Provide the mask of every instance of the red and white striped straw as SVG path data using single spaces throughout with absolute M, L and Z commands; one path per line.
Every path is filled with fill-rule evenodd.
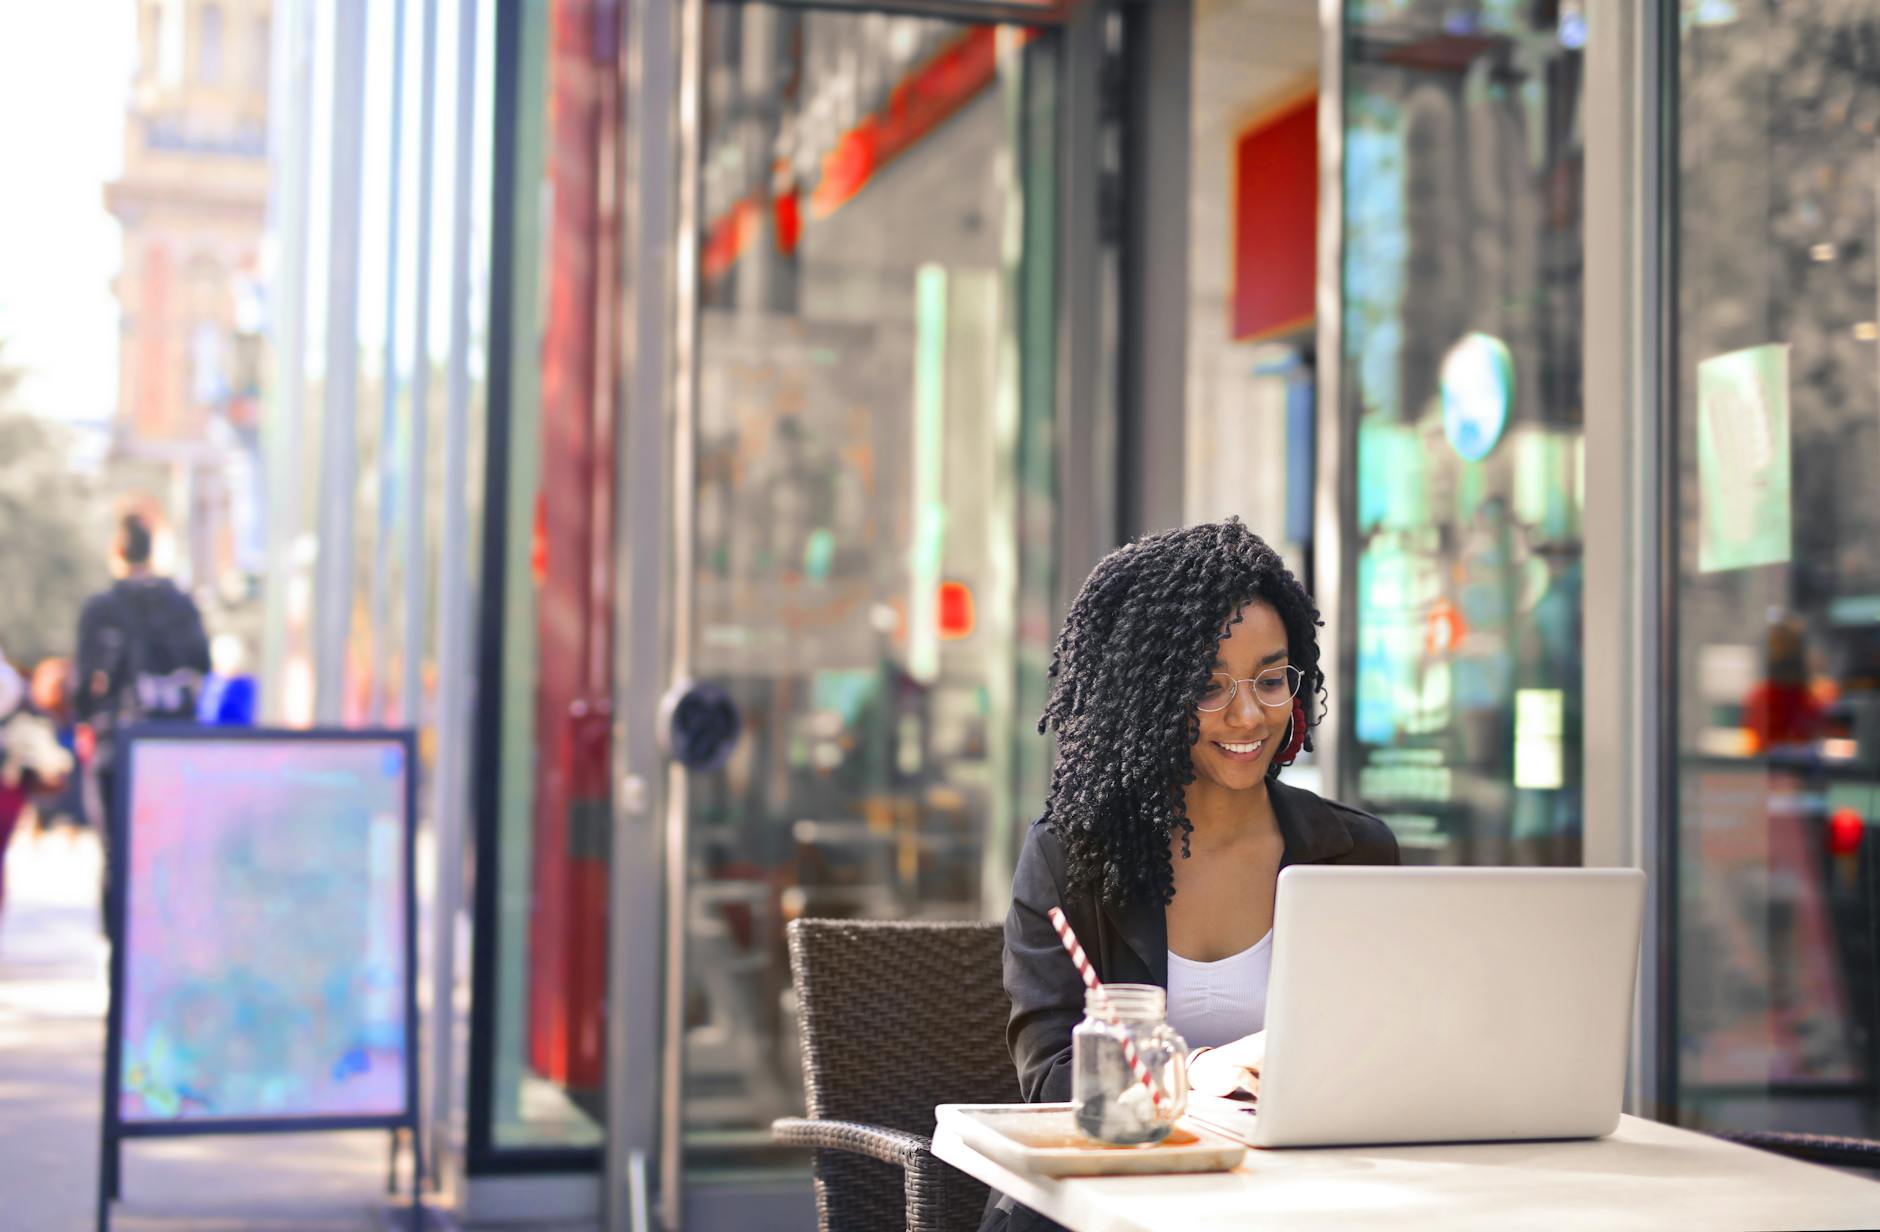
M 1049 917 L 1086 987 L 1097 992 L 1106 1018 L 1114 1024 L 1117 1019 L 1101 983 L 1061 909 L 1054 906 L 1049 911 Z M 1122 1035 L 1123 1052 L 1135 1076 L 1148 1091 L 1158 1110 L 1166 1111 L 1168 1100 L 1139 1057 L 1131 1036 L 1126 1033 Z

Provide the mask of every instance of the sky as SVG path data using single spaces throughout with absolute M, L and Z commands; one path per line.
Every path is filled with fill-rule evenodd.
M 110 287 L 121 260 L 121 232 L 103 204 L 103 185 L 120 171 L 126 102 L 134 65 L 136 9 L 128 0 L 0 0 L 0 331 L 7 363 L 29 370 L 14 402 L 20 408 L 71 420 L 103 421 L 115 411 L 118 309 Z

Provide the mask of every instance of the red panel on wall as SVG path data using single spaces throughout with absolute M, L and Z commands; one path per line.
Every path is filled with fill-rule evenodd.
M 1234 178 L 1234 267 L 1230 325 L 1235 340 L 1253 340 L 1307 327 L 1314 317 L 1318 169 L 1316 96 L 1309 96 L 1260 121 L 1236 140 Z

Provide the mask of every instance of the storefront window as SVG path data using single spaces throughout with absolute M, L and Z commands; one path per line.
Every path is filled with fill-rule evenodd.
M 1389 821 L 1412 862 L 1577 864 L 1580 859 L 1581 639 L 1583 452 L 1580 357 L 1582 275 L 1580 90 L 1583 29 L 1576 6 L 1489 0 L 1352 0 L 1346 5 L 1342 411 L 1355 436 L 1356 636 L 1347 793 Z
M 478 876 L 495 879 L 495 984 L 483 1007 L 493 1033 L 493 1072 L 471 1080 L 490 1083 L 490 1142 L 497 1148 L 580 1148 L 602 1142 L 609 820 L 614 463 L 611 358 L 596 322 L 616 284 L 607 274 L 615 226 L 597 170 L 601 145 L 616 138 L 608 90 L 616 72 L 615 6 L 570 0 L 536 0 L 516 6 L 514 144 L 512 244 L 507 302 L 510 358 L 501 449 L 493 441 L 489 467 L 501 469 L 502 587 L 499 770 L 495 846 L 479 860 Z
M 1003 912 L 1023 817 L 1044 795 L 1042 744 L 1032 729 L 1049 654 L 1052 541 L 1052 280 L 1026 186 L 1053 173 L 1054 153 L 1025 139 L 1036 94 L 1032 35 L 1014 28 L 743 4 L 707 6 L 697 490 L 695 676 L 726 688 L 742 712 L 744 736 L 725 771 L 694 777 L 690 791 L 684 1128 L 688 1174 L 703 1178 L 770 1164 L 802 1169 L 771 1144 L 770 1120 L 802 1107 L 797 1041 L 784 929 L 793 917 L 975 919 Z
M 1843 0 L 1802 3 L 1684 3 L 1676 41 L 1677 105 L 1674 321 L 1677 434 L 1677 854 L 1676 1091 L 1684 1116 L 1703 1125 L 1868 1135 L 1880 1130 L 1880 984 L 1875 967 L 1880 918 L 1880 526 L 1880 493 L 1872 483 L 1880 433 L 1880 281 L 1876 276 L 1880 123 L 1880 4 Z

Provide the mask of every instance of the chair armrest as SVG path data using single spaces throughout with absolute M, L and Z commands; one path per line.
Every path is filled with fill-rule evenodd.
M 916 1160 L 930 1152 L 931 1139 L 925 1136 L 863 1123 L 814 1118 L 779 1118 L 772 1123 L 773 1139 L 782 1145 L 842 1151 L 861 1155 L 904 1168 L 917 1165 Z
M 1779 1131 L 1724 1131 L 1716 1136 L 1745 1145 L 1799 1159 L 1839 1167 L 1880 1171 L 1880 1141 L 1861 1138 Z
M 939 1158 L 924 1148 L 908 1161 L 904 1169 L 904 1192 L 907 1215 L 907 1232 L 957 1232 L 977 1228 L 986 1209 L 988 1198 L 987 1186 Z
M 811 1118 L 782 1118 L 773 1122 L 773 1138 L 780 1144 L 857 1154 L 902 1168 L 904 1176 L 905 1219 L 908 1232 L 946 1232 L 950 1229 L 976 1227 L 987 1198 L 987 1187 L 932 1155 L 930 1137 L 863 1123 Z

